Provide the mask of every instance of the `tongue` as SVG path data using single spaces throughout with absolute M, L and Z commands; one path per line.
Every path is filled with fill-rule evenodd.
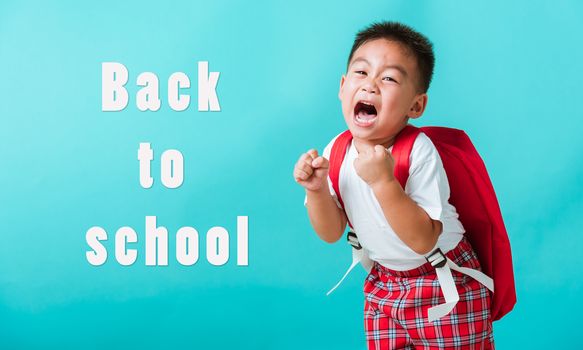
M 358 117 L 361 119 L 372 119 L 376 117 L 376 114 L 371 114 L 369 113 L 365 110 L 361 110 L 360 112 L 359 110 Z

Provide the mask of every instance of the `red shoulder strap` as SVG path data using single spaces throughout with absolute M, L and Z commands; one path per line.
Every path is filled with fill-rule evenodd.
M 410 160 L 410 156 L 415 140 L 421 131 L 419 128 L 408 124 L 397 136 L 391 152 L 394 159 L 394 176 L 399 182 L 402 188 L 404 189 L 409 176 Z
M 342 207 L 344 208 L 344 204 L 340 194 L 339 185 L 339 175 L 341 166 L 346 154 L 349 145 L 352 139 L 352 135 L 349 130 L 346 130 L 337 137 L 332 147 L 330 155 L 329 164 L 329 177 L 338 200 Z M 349 221 L 348 222 L 349 225 L 352 226 Z

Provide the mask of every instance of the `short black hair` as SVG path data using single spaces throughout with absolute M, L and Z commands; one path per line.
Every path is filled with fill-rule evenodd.
M 386 21 L 381 22 L 377 22 L 358 32 L 354 41 L 348 60 L 347 66 L 349 66 L 355 52 L 358 48 L 367 42 L 378 39 L 384 39 L 397 42 L 402 45 L 407 49 L 415 56 L 419 70 L 420 76 L 419 87 L 423 92 L 427 92 L 432 79 L 435 62 L 435 58 L 432 44 L 427 37 L 408 26 L 398 22 Z

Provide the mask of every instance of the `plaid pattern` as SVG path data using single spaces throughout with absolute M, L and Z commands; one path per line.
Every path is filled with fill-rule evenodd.
M 366 340 L 369 349 L 381 350 L 396 349 L 494 349 L 492 326 L 490 314 L 490 293 L 487 288 L 472 278 L 452 270 L 453 277 L 457 287 L 460 299 L 451 313 L 431 323 L 427 319 L 427 310 L 431 307 L 443 303 L 444 300 L 434 268 L 428 263 L 412 270 L 404 271 L 394 271 L 376 263 L 364 284 L 365 306 L 364 315 Z M 459 266 L 480 269 L 478 259 L 468 241 L 465 238 L 452 250 L 445 254 Z

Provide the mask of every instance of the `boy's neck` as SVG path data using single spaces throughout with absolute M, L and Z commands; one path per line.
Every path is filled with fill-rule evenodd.
M 387 148 L 387 149 L 393 145 L 395 140 L 396 136 L 392 138 L 387 140 L 370 140 L 355 138 L 353 139 L 355 148 L 356 148 L 357 152 L 360 152 L 364 145 L 368 145 L 372 147 L 376 146 L 377 145 L 381 145 L 385 148 Z
M 407 124 L 406 124 L 395 134 L 389 137 L 385 138 L 369 140 L 356 137 L 353 138 L 354 145 L 358 153 L 362 147 L 361 145 L 369 145 L 374 147 L 376 145 L 381 145 L 385 148 L 387 148 L 387 149 L 393 145 L 396 139 L 400 132 L 404 129 Z

